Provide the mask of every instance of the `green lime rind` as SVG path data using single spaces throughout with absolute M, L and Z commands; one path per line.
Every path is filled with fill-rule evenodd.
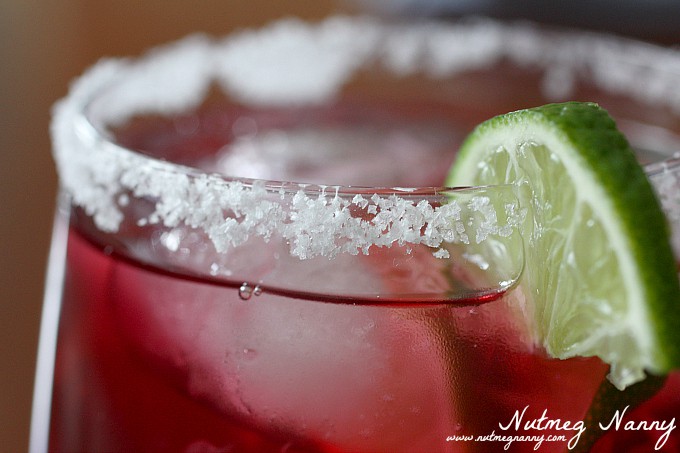
M 515 183 L 520 202 L 528 211 L 523 228 L 526 268 L 520 284 L 534 311 L 534 329 L 538 340 L 552 357 L 597 356 L 611 365 L 609 379 L 620 389 L 644 378 L 645 370 L 659 375 L 680 366 L 680 287 L 670 240 L 670 229 L 653 189 L 627 141 L 607 112 L 593 103 L 567 102 L 513 112 L 490 119 L 477 127 L 463 143 L 458 158 L 447 179 L 447 186 Z

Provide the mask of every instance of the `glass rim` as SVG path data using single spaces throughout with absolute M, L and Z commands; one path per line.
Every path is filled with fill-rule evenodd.
M 76 80 L 67 96 L 55 105 L 51 129 L 55 141 L 63 133 L 59 118 L 66 116 L 77 123 L 80 132 L 97 142 L 115 142 L 102 127 L 89 118 L 87 111 L 103 92 L 124 80 L 175 67 L 169 60 L 192 56 L 194 64 L 200 63 L 205 67 L 192 73 L 182 93 L 172 100 L 144 96 L 140 90 L 117 104 L 118 108 L 107 105 L 108 122 L 120 122 L 137 113 L 172 113 L 198 104 L 209 83 L 220 82 L 223 89 L 238 88 L 238 83 L 248 83 L 246 70 L 237 68 L 231 75 L 229 65 L 245 52 L 252 52 L 257 45 L 268 51 L 276 41 L 289 36 L 291 45 L 308 44 L 325 50 L 358 41 L 357 32 L 365 43 L 346 49 L 344 59 L 335 65 L 344 64 L 325 86 L 312 89 L 304 84 L 287 95 L 285 84 L 275 88 L 277 98 L 244 98 L 240 100 L 257 106 L 280 102 L 322 103 L 332 98 L 345 81 L 361 66 L 378 60 L 398 77 L 424 71 L 434 79 L 485 67 L 506 58 L 519 65 L 551 71 L 550 66 L 555 66 L 554 72 L 570 70 L 576 73 L 589 72 L 599 89 L 619 91 L 626 95 L 667 106 L 680 114 L 680 95 L 671 96 L 670 77 L 680 79 L 680 52 L 668 47 L 616 35 L 546 25 L 524 21 L 506 21 L 484 18 L 468 18 L 453 22 L 432 20 L 409 22 L 362 17 L 337 16 L 313 24 L 297 19 L 283 19 L 262 28 L 233 33 L 221 39 L 198 34 L 155 48 L 138 58 L 109 58 L 101 60 Z M 645 85 L 626 80 L 636 74 L 610 79 L 606 70 L 594 65 L 603 57 L 609 57 L 607 63 L 629 68 L 647 68 L 646 75 L 656 84 L 645 92 Z M 449 56 L 441 47 L 458 40 L 464 43 L 480 40 L 474 52 L 457 49 L 458 55 Z M 221 54 L 227 56 L 225 64 L 217 65 L 210 62 Z M 150 105 L 136 105 L 133 98 L 141 98 Z M 226 179 L 250 179 L 236 176 L 222 175 Z M 171 94 L 171 91 L 158 91 L 154 96 Z M 183 171 L 195 171 L 178 164 L 174 164 Z M 545 89 L 550 92 L 550 80 L 544 81 Z M 254 85 L 245 96 L 254 96 Z M 160 161 L 152 156 L 146 156 L 149 162 Z M 240 95 L 234 89 L 229 95 Z M 478 39 L 485 35 L 491 38 L 484 40 Z M 546 79 L 555 76 L 547 72 Z M 679 158 L 671 155 L 669 161 Z M 85 132 L 88 124 L 92 130 Z
M 217 83 L 238 101 L 257 107 L 291 103 L 313 106 L 328 101 L 356 71 L 368 64 L 377 64 L 399 77 L 421 72 L 434 79 L 489 66 L 506 59 L 518 66 L 544 70 L 543 87 L 548 96 L 559 97 L 569 90 L 574 78 L 589 77 L 601 90 L 618 92 L 639 100 L 659 102 L 680 114 L 680 96 L 674 96 L 671 81 L 680 80 L 680 53 L 664 47 L 627 38 L 587 31 L 562 29 L 524 22 L 507 22 L 480 18 L 449 22 L 393 22 L 367 17 L 334 17 L 317 23 L 307 23 L 297 19 L 285 19 L 260 29 L 234 33 L 221 40 L 198 34 L 156 49 L 137 59 L 107 59 L 99 62 L 76 81 L 66 98 L 56 104 L 52 124 L 54 151 L 61 183 L 74 203 L 93 216 L 98 227 L 105 232 L 117 232 L 130 195 L 165 197 L 168 184 L 140 189 L 158 175 L 181 175 L 213 185 L 240 185 L 236 190 L 262 188 L 267 192 L 303 193 L 309 198 L 324 196 L 330 192 L 346 198 L 380 193 L 404 199 L 496 190 L 494 188 L 329 186 L 254 179 L 205 173 L 197 169 L 145 155 L 117 144 L 105 129 L 140 113 L 172 114 L 198 105 L 211 84 Z M 282 65 L 281 53 L 287 49 L 284 59 L 295 55 L 301 60 L 286 64 L 289 74 L 272 79 L 270 61 Z M 108 96 L 103 120 L 94 121 L 90 111 L 102 96 Z M 159 213 L 153 222 L 177 223 L 177 212 L 170 209 Z M 661 166 L 666 174 L 680 164 L 680 157 L 673 156 Z M 635 78 L 641 67 L 654 83 L 642 84 Z M 126 196 L 120 196 L 121 176 L 128 179 Z M 309 59 L 327 58 L 309 67 Z M 655 172 L 659 164 L 644 169 Z M 263 80 L 255 76 L 260 73 L 267 75 Z M 249 57 L 258 53 L 257 62 Z

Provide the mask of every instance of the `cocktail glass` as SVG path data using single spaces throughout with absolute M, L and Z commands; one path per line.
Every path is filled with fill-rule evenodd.
M 55 109 L 52 138 L 61 181 L 43 318 L 31 438 L 31 451 L 315 451 L 340 452 L 503 451 L 561 451 L 584 442 L 578 429 L 504 429 L 521 410 L 526 420 L 544 417 L 580 425 L 607 370 L 597 358 L 549 359 L 533 340 L 517 286 L 524 264 L 518 224 L 523 214 L 511 187 L 441 188 L 461 139 L 480 121 L 506 111 L 566 99 L 598 101 L 613 114 L 640 153 L 674 226 L 678 224 L 676 165 L 672 155 L 680 142 L 680 53 L 620 38 L 483 20 L 448 23 L 392 24 L 340 16 L 312 26 L 292 19 L 218 40 L 194 36 L 133 61 L 106 59 L 82 77 Z M 657 397 L 638 409 L 638 417 L 670 419 L 680 410 L 680 378 L 674 373 Z M 596 448 L 606 451 L 618 442 L 652 449 L 662 433 L 633 431 L 606 436 Z M 678 433 L 672 433 L 663 448 L 678 448 Z

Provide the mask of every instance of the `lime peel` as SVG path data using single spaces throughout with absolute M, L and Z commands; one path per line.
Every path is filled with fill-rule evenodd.
M 680 347 L 672 338 L 680 329 L 680 291 L 667 222 L 653 189 L 627 142 L 607 112 L 593 103 L 567 102 L 508 113 L 482 123 L 466 139 L 447 181 L 447 185 L 515 184 L 521 205 L 529 211 L 522 227 L 527 268 L 520 284 L 535 313 L 532 325 L 537 339 L 549 355 L 562 359 L 577 356 L 597 356 L 610 365 L 609 380 L 620 390 L 644 378 L 645 370 L 658 374 L 680 366 Z

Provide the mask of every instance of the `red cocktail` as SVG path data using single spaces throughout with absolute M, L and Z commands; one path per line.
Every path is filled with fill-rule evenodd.
M 407 28 L 337 18 L 315 27 L 289 22 L 217 43 L 194 38 L 135 63 L 103 62 L 56 108 L 55 145 L 65 196 L 58 216 L 54 242 L 63 244 L 65 259 L 62 290 L 48 294 L 48 303 L 60 306 L 50 406 L 36 406 L 32 446 L 35 451 L 287 451 L 351 452 L 498 451 L 564 451 L 585 441 L 583 420 L 608 369 L 598 358 L 551 359 L 536 345 L 526 321 L 520 277 L 524 258 L 516 254 L 518 205 L 511 188 L 431 189 L 441 184 L 463 135 L 482 118 L 559 94 L 554 77 L 507 40 L 559 46 L 565 37 L 538 30 L 486 22 Z M 636 134 L 642 146 L 674 143 L 673 124 L 643 122 L 634 100 L 606 91 L 614 85 L 590 78 L 587 85 L 570 87 L 603 98 Z M 672 375 L 662 393 L 635 412 L 646 420 L 670 421 L 680 410 L 678 375 Z M 617 441 L 651 450 L 664 431 L 623 430 L 595 447 L 607 452 Z M 557 54 L 566 68 L 591 54 Z M 678 447 L 678 433 L 671 430 L 665 452 Z M 51 374 L 38 376 L 38 386 L 52 380 Z M 480 46 L 475 53 L 465 48 L 471 41 Z M 608 43 L 606 38 L 591 36 L 592 43 Z M 460 43 L 448 51 L 436 45 Z M 614 57 L 625 49 L 609 49 Z

